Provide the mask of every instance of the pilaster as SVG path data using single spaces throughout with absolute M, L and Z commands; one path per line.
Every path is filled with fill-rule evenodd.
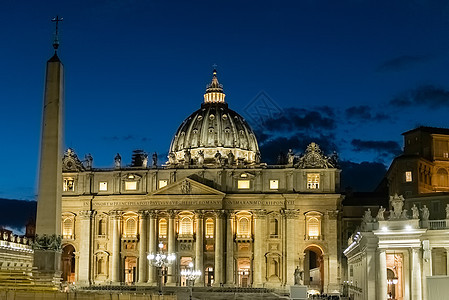
M 233 286 L 235 283 L 235 272 L 234 251 L 234 225 L 233 227 L 235 217 L 235 213 L 232 211 L 227 211 L 226 234 L 226 286 Z
M 266 214 L 266 210 L 253 210 L 254 220 L 254 247 L 253 251 L 254 255 L 254 260 L 253 264 L 254 268 L 253 272 L 254 284 L 255 287 L 262 287 L 264 282 L 266 281 L 264 269 L 266 264 L 264 255 L 265 243 Z
M 147 272 L 148 268 L 147 251 L 147 222 L 148 212 L 142 209 L 139 213 L 139 265 L 139 269 L 138 283 L 142 284 L 147 282 Z
M 122 211 L 111 211 L 110 215 L 112 219 L 112 264 L 111 277 L 111 281 L 116 284 L 121 281 L 120 276 L 121 255 L 120 248 L 121 241 L 120 236 L 121 232 L 121 228 Z
M 89 210 L 79 211 L 80 223 L 81 235 L 82 239 L 80 239 L 80 245 L 78 270 L 79 274 L 79 285 L 90 285 L 92 282 L 92 260 L 91 262 L 92 254 L 92 219 L 95 215 L 95 211 Z
M 204 214 L 202 210 L 200 210 L 195 212 L 196 222 L 196 230 L 195 253 L 195 269 L 201 271 L 201 275 L 196 279 L 195 284 L 197 286 L 204 286 L 204 247 Z
M 385 249 L 378 249 L 377 252 L 377 267 L 378 265 L 377 272 L 377 300 L 385 300 L 387 296 L 387 274 L 386 257 L 386 253 Z
M 223 234 L 223 223 L 224 211 L 220 210 L 215 212 L 216 216 L 215 231 L 216 231 L 215 242 L 215 266 L 214 271 L 215 279 L 214 285 L 219 286 L 224 283 L 223 270 L 223 259 L 224 255 L 223 242 L 224 239 Z
M 148 253 L 153 253 L 153 254 L 157 253 L 157 241 L 156 236 L 157 238 L 157 211 L 153 210 L 150 210 L 148 214 L 149 218 L 149 224 L 148 245 Z M 156 268 L 150 264 L 148 264 L 148 283 L 151 285 L 156 285 L 157 283 L 157 279 Z
M 177 212 L 173 210 L 170 210 L 169 213 L 168 235 L 168 248 L 167 246 L 168 253 L 175 253 L 176 244 L 175 243 L 175 234 L 176 236 L 175 227 L 175 218 L 177 214 Z M 179 256 L 178 258 L 177 256 L 175 261 L 172 265 L 168 267 L 168 272 L 167 285 L 172 285 L 172 286 L 176 284 L 176 278 L 177 274 L 175 274 L 176 267 Z

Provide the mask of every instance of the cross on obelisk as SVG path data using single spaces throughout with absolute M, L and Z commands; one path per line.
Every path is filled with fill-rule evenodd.
M 63 20 L 62 16 L 60 19 L 58 15 L 50 21 L 55 22 L 55 36 L 53 44 L 54 49 L 57 50 L 59 46 L 58 32 L 58 28 L 59 22 L 62 22 Z

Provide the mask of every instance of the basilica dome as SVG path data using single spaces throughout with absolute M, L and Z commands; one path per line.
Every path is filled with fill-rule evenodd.
M 256 138 L 251 128 L 244 118 L 234 111 L 228 108 L 223 90 L 223 86 L 218 82 L 216 69 L 214 70 L 212 81 L 207 87 L 204 96 L 204 102 L 201 107 L 182 122 L 171 142 L 169 154 L 169 165 L 176 165 L 180 164 L 191 165 L 224 165 L 233 166 L 255 164 L 260 163 L 260 154 Z

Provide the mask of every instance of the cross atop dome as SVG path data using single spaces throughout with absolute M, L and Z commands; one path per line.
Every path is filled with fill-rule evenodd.
M 223 89 L 223 85 L 219 83 L 217 76 L 217 72 L 215 68 L 214 67 L 213 74 L 213 75 L 211 83 L 207 85 L 206 91 L 204 95 L 204 103 L 225 103 L 225 95 Z

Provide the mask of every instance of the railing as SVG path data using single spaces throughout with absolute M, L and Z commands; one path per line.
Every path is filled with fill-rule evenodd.
M 427 226 L 424 225 L 426 225 L 425 222 L 427 221 L 422 221 L 423 225 L 423 227 L 427 227 L 428 229 L 433 230 L 448 229 L 449 227 L 449 220 L 428 220 L 427 222 Z

